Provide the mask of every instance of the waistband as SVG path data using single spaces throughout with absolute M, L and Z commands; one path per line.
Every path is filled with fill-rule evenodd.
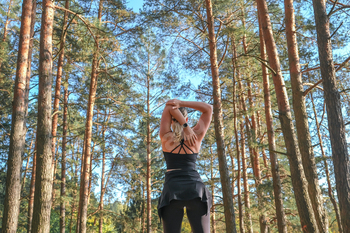
M 181 166 L 167 167 L 167 169 L 174 169 L 189 170 L 196 170 L 196 165 L 194 164 L 186 164 L 186 166 Z
M 169 169 L 173 169 L 175 170 L 167 171 L 166 172 L 166 173 L 173 172 L 179 172 L 184 171 L 188 172 L 189 171 L 193 171 L 197 172 L 196 168 L 194 167 L 187 167 L 183 168 L 167 168 L 167 170 Z

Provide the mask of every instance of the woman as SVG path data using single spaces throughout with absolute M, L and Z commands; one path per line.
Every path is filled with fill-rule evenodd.
M 159 134 L 161 139 L 163 152 L 166 161 L 167 169 L 163 190 L 158 205 L 158 213 L 163 222 L 164 233 L 181 233 L 181 225 L 184 213 L 184 207 L 186 207 L 186 211 L 193 233 L 210 233 L 210 217 L 211 195 L 206 188 L 197 171 L 195 163 L 203 139 L 210 124 L 212 115 L 212 106 L 206 103 L 173 99 L 167 102 L 162 115 Z M 193 129 L 187 125 L 188 118 L 185 107 L 191 108 L 202 112 L 198 122 Z

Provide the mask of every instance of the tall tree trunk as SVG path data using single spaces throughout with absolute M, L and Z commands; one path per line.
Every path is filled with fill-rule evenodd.
M 262 149 L 261 147 L 263 158 L 264 166 L 266 170 L 266 176 L 268 180 L 270 176 L 268 168 L 268 161 L 266 154 L 264 146 Z M 257 123 L 258 131 L 261 132 L 261 120 L 260 111 L 257 111 Z M 264 136 L 259 133 L 258 132 L 260 139 L 261 137 L 260 144 L 264 145 Z M 264 48 L 264 53 L 265 53 L 265 45 Z M 265 56 L 265 60 L 266 58 L 266 54 L 263 55 Z M 266 73 L 266 67 L 265 69 L 265 75 Z
M 304 93 L 300 68 L 298 49 L 295 25 L 295 18 L 294 13 L 293 0 L 284 0 L 285 14 L 286 28 L 290 76 L 292 88 L 293 104 L 293 108 L 294 112 L 299 146 L 306 178 L 308 182 L 308 189 L 318 228 L 320 233 L 328 233 L 328 221 L 326 213 L 323 207 L 323 197 L 319 185 L 317 170 L 311 140 L 310 131 L 309 133 L 308 116 L 306 110 Z
M 235 43 L 235 38 L 233 37 L 231 42 L 232 52 L 232 66 L 233 74 L 232 72 L 233 80 L 232 79 L 233 87 L 233 91 L 232 95 L 233 97 L 232 101 L 233 105 L 234 121 L 235 147 L 236 145 L 237 166 L 237 198 L 239 214 L 239 219 L 240 233 L 244 233 L 244 221 L 242 204 L 241 189 L 241 176 L 240 155 L 240 151 L 239 142 L 237 122 L 237 102 L 239 102 L 237 98 L 236 97 L 236 73 L 238 72 L 236 63 L 237 55 Z
M 34 198 L 35 187 L 36 171 L 36 159 L 37 151 L 36 153 L 37 147 L 37 139 L 35 142 L 33 159 L 31 179 L 29 196 L 28 207 L 28 218 L 27 233 L 31 233 L 32 231 L 32 222 L 33 216 Z
M 247 232 L 249 233 L 253 233 L 252 222 L 250 211 L 250 201 L 249 194 L 250 194 L 248 181 L 247 168 L 246 158 L 245 145 L 245 141 L 244 126 L 243 122 L 240 123 L 241 135 L 241 149 L 242 167 L 242 172 L 244 191 L 244 202 L 245 206 L 246 222 L 245 226 L 246 224 Z
M 95 100 L 96 91 L 97 87 L 97 80 L 98 76 L 97 71 L 99 64 L 98 54 L 99 46 L 99 38 L 96 39 L 95 50 L 93 56 L 90 87 L 89 96 L 87 115 L 86 122 L 85 132 L 84 153 L 84 160 L 81 183 L 82 188 L 81 189 L 79 208 L 80 216 L 78 220 L 78 229 L 77 229 L 79 233 L 86 233 L 87 213 L 88 209 L 89 187 L 90 170 L 91 156 L 91 142 L 92 128 L 93 112 Z M 99 22 L 101 22 L 103 5 L 103 0 L 100 0 L 99 4 L 98 17 Z
M 265 113 L 267 132 L 268 138 L 269 156 L 270 154 L 271 171 L 273 179 L 274 198 L 275 202 L 277 220 L 278 230 L 279 233 L 287 233 L 286 220 L 285 214 L 283 206 L 282 191 L 282 187 L 280 178 L 279 167 L 277 158 L 275 140 L 275 136 L 273 126 L 273 120 L 271 108 L 271 102 L 270 91 L 269 78 L 268 74 L 267 69 L 263 64 L 262 66 L 263 85 L 264 91 L 264 95 Z M 260 54 L 261 60 L 267 60 L 266 56 L 265 47 L 265 43 L 261 26 L 261 23 L 259 19 Z
M 247 135 L 248 143 L 248 149 L 250 153 L 250 159 L 253 171 L 254 174 L 254 168 L 255 170 L 254 164 L 254 160 L 252 154 L 252 148 L 250 147 L 251 129 L 249 118 L 247 113 L 247 109 L 245 101 L 246 101 L 245 98 L 243 90 L 242 83 L 241 79 L 238 79 L 238 83 L 240 94 L 240 108 L 243 113 L 245 119 L 245 123 L 241 122 L 241 150 L 243 177 L 244 194 L 245 206 L 246 220 L 246 224 L 247 232 L 252 233 L 253 233 L 252 216 L 251 218 L 250 209 L 249 186 L 248 182 L 247 165 L 246 149 L 245 148 L 246 140 L 245 135 Z M 244 125 L 245 127 L 245 133 L 244 130 Z
M 310 93 L 310 97 L 312 104 L 315 117 L 315 121 L 317 130 L 317 133 L 320 144 L 321 153 L 323 158 L 326 176 L 327 183 L 328 187 L 328 192 L 329 196 L 334 208 L 335 214 L 336 212 L 336 217 L 338 225 L 338 229 L 339 233 L 343 233 L 340 214 L 338 206 L 336 201 L 333 195 L 329 172 L 327 160 L 323 146 L 323 142 L 321 134 L 320 127 L 317 116 L 317 114 L 313 98 L 312 93 L 311 91 Z
M 316 221 L 308 191 L 308 184 L 306 179 L 301 161 L 301 157 L 294 129 L 287 93 L 281 71 L 279 59 L 275 42 L 273 36 L 271 24 L 268 12 L 266 0 L 256 0 L 257 4 L 263 32 L 263 34 L 265 41 L 270 65 L 273 70 L 273 80 L 276 94 L 280 120 L 285 143 L 287 151 L 287 156 L 289 160 L 291 175 L 295 198 L 296 201 L 303 232 L 318 232 Z
M 254 107 L 251 91 L 252 84 L 249 79 L 247 83 L 248 91 L 248 101 L 250 106 L 251 118 L 251 133 L 249 133 L 250 137 L 249 142 L 250 140 L 249 146 L 251 153 L 250 155 L 253 161 L 252 166 L 254 174 L 255 181 L 255 185 L 257 192 L 258 205 L 259 209 L 261 212 L 259 218 L 260 229 L 261 233 L 267 233 L 268 227 L 265 214 L 264 215 L 263 209 L 263 205 L 262 198 L 263 194 L 261 189 L 258 187 L 260 186 L 262 182 L 261 177 L 259 154 L 255 145 L 256 145 L 256 141 L 257 129 L 254 111 L 253 109 Z M 244 43 L 245 45 L 245 41 L 244 39 Z
M 332 154 L 336 183 L 337 195 L 338 195 L 342 226 L 344 232 L 350 232 L 350 163 L 346 140 L 345 129 L 342 113 L 340 95 L 337 88 L 336 81 L 335 72 L 332 54 L 332 50 L 329 26 L 329 19 L 326 10 L 325 2 L 322 0 L 313 0 L 313 5 L 316 23 L 317 39 L 320 63 L 324 92 L 324 97 L 326 105 L 328 124 L 332 150 Z
M 36 0 L 33 0 L 32 7 L 31 19 L 30 34 L 30 38 L 28 56 L 28 62 L 26 76 L 26 85 L 25 104 L 25 117 L 24 126 L 26 129 L 27 131 L 26 125 L 26 121 L 28 114 L 29 94 L 30 87 L 31 71 L 31 65 L 33 48 L 34 34 L 34 29 L 36 18 L 36 12 L 37 4 Z
M 48 233 L 50 230 L 50 222 L 52 190 L 52 170 L 51 129 L 51 106 L 52 54 L 52 35 L 54 12 L 54 5 L 52 0 L 43 0 L 42 4 L 43 8 L 42 16 L 40 42 L 39 75 L 38 115 L 37 134 L 37 164 L 35 188 L 34 207 L 34 213 L 32 227 L 32 232 Z
M 60 215 L 60 233 L 65 233 L 65 225 L 66 227 L 65 220 L 65 212 L 66 210 L 65 205 L 65 201 L 64 201 L 66 194 L 66 164 L 66 150 L 67 134 L 68 122 L 67 124 L 68 106 L 68 75 L 67 73 L 66 84 L 64 90 L 64 102 L 63 123 L 63 130 L 62 149 L 61 170 L 61 194 Z
M 214 111 L 214 119 L 215 133 L 217 146 L 217 150 L 219 163 L 219 167 L 222 190 L 224 206 L 225 222 L 226 228 L 226 232 L 231 233 L 236 233 L 235 215 L 233 205 L 233 199 L 232 195 L 230 178 L 228 172 L 225 150 L 222 109 L 221 96 L 221 92 L 219 76 L 219 68 L 217 62 L 216 39 L 215 37 L 214 20 L 212 9 L 212 5 L 211 0 L 206 0 L 206 6 L 208 29 L 209 37 L 210 57 L 212 80 L 213 89 Z
M 250 208 L 249 187 L 248 180 L 246 154 L 246 146 L 245 148 L 246 140 L 245 136 L 246 134 L 249 141 L 251 137 L 250 132 L 251 129 L 248 115 L 246 106 L 244 93 L 241 79 L 238 77 L 240 77 L 240 73 L 238 69 L 237 68 L 238 85 L 240 93 L 240 95 L 239 93 L 240 98 L 238 102 L 240 103 L 240 109 L 243 113 L 245 119 L 245 123 L 243 123 L 243 119 L 240 124 L 241 130 L 241 150 L 242 166 L 244 193 L 245 215 L 246 219 L 245 223 L 247 230 L 248 233 L 253 233 L 252 218 L 251 219 Z M 254 163 L 253 158 L 251 155 L 251 160 L 252 168 L 254 171 Z M 244 133 L 244 125 L 246 129 L 246 133 Z M 245 36 L 243 36 L 243 41 L 245 40 Z M 242 46 L 244 47 L 246 53 L 246 46 Z M 251 147 L 249 147 L 249 151 L 251 152 Z
M 5 192 L 4 209 L 2 223 L 2 232 L 16 232 L 17 230 L 20 204 L 21 182 L 22 155 L 24 151 L 26 131 L 25 123 L 26 103 L 25 96 L 26 98 L 26 75 L 28 64 L 28 58 L 30 38 L 32 9 L 32 0 L 24 0 L 22 6 L 22 12 L 20 34 L 18 53 L 16 76 L 15 82 L 12 114 L 12 118 L 9 153 L 7 164 L 6 193 Z
M 231 180 L 232 178 L 231 187 L 233 199 L 233 203 L 234 203 L 235 195 L 234 197 L 235 181 L 235 169 L 234 156 L 232 152 L 231 146 L 229 143 L 227 146 L 227 150 L 231 160 L 231 173 L 232 171 Z
M 214 157 L 212 151 L 212 147 L 210 147 L 210 154 L 212 155 L 210 159 L 211 161 L 210 167 L 211 181 L 212 182 L 211 187 L 211 192 L 213 196 L 215 192 L 214 176 L 214 173 L 213 169 L 214 165 Z M 212 202 L 211 215 L 211 231 L 212 233 L 216 233 L 216 228 L 215 211 L 215 205 L 214 198 L 212 198 Z
M 244 112 L 245 118 L 246 120 L 245 125 L 246 123 L 246 131 L 248 142 L 249 153 L 251 161 L 251 165 L 253 170 L 254 177 L 256 178 L 257 176 L 256 167 L 255 152 L 253 146 L 253 136 L 251 132 L 254 131 L 253 125 L 253 121 L 255 121 L 254 116 L 254 114 L 252 114 L 251 119 L 252 120 L 250 123 L 248 111 L 244 94 L 244 92 L 241 79 L 239 81 L 239 87 L 241 94 L 242 109 Z M 243 46 L 243 50 L 246 55 L 248 51 L 248 47 L 246 41 L 246 35 L 244 32 L 243 35 L 242 42 Z M 242 13 L 242 25 L 244 29 L 246 31 L 245 14 L 244 7 L 241 7 Z M 248 77 L 247 80 L 247 87 L 248 95 L 249 97 L 250 87 L 250 81 Z M 249 67 L 249 60 L 247 60 L 247 67 Z
M 250 146 L 252 149 L 253 157 L 254 161 L 255 162 L 251 165 L 254 166 L 253 172 L 254 170 L 254 176 L 256 180 L 257 185 L 260 185 L 261 183 L 261 176 L 260 167 L 259 154 L 257 149 L 255 145 L 256 145 L 257 128 L 256 119 L 254 111 L 254 106 L 253 99 L 251 91 L 252 87 L 252 84 L 250 80 L 249 79 L 247 83 L 248 91 L 248 99 L 250 107 L 251 117 L 251 130 L 252 134 L 250 140 Z
M 105 148 L 106 150 L 105 143 L 105 126 L 103 126 L 102 129 L 102 141 L 103 139 L 102 148 L 102 161 L 101 180 L 101 188 L 100 203 L 100 207 L 99 226 L 99 233 L 102 233 L 103 231 L 103 210 L 104 206 L 103 199 L 105 191 L 105 187 L 104 183 L 105 177 Z
M 145 208 L 146 210 L 145 203 L 145 190 L 144 185 L 141 181 L 142 193 L 142 214 L 141 212 L 142 218 L 141 229 L 142 233 L 146 232 L 145 231 Z
M 64 51 L 65 44 L 66 34 L 65 32 L 67 27 L 68 13 L 67 11 L 64 11 L 64 17 L 62 27 L 62 32 L 60 40 L 60 46 L 59 50 L 60 52 L 58 60 L 57 69 L 56 83 L 55 90 L 55 94 L 53 110 L 52 127 L 52 153 L 53 157 L 52 166 L 54 166 L 55 155 L 56 133 L 57 135 L 58 113 L 59 109 L 60 93 L 62 77 L 63 73 Z M 69 10 L 69 0 L 65 0 L 65 8 Z M 53 190 L 53 198 L 53 202 L 55 198 L 55 193 Z M 53 175 L 53 182 L 54 184 L 55 175 Z M 53 188 L 54 190 L 54 186 L 53 184 Z
M 29 168 L 30 159 L 31 155 L 30 157 L 30 151 L 32 150 L 34 138 L 32 138 L 28 151 L 28 155 L 27 159 L 26 166 L 23 176 L 22 180 L 21 191 L 24 188 L 26 180 L 27 172 Z M 33 136 L 35 137 L 36 136 L 35 131 Z
M 76 227 L 76 233 L 79 233 L 80 219 L 81 215 L 81 211 L 80 207 L 83 200 L 82 196 L 83 194 L 84 186 L 82 185 L 84 172 L 85 161 L 85 157 L 86 143 L 86 134 L 84 134 L 83 146 L 82 149 L 81 159 L 80 176 L 80 184 L 78 204 L 77 222 Z
M 33 0 L 32 12 L 30 26 L 30 39 L 29 44 L 28 59 L 28 63 L 26 77 L 26 84 L 25 105 L 25 115 L 24 126 L 27 132 L 26 120 L 28 115 L 29 94 L 29 90 L 30 78 L 32 72 L 31 71 L 32 65 L 31 67 L 32 61 L 33 46 L 34 36 L 34 30 L 36 15 L 36 0 Z M 31 210 L 33 213 L 34 195 L 34 188 L 33 191 L 33 197 L 31 205 Z M 36 152 L 36 142 L 35 140 L 34 152 L 35 154 Z M 25 177 L 24 175 L 23 184 L 23 188 L 25 184 Z M 30 191 L 31 189 L 33 184 L 31 182 L 30 187 Z M 36 132 L 33 139 L 34 141 L 36 137 Z M 26 231 L 30 232 L 29 226 Z M 34 163 L 34 155 L 33 157 L 33 165 Z M 31 217 L 30 224 L 31 224 L 32 219 Z M 33 173 L 32 171 L 32 177 L 35 172 Z M 29 203 L 28 205 L 28 210 L 29 208 Z M 28 194 L 31 195 L 31 192 Z
M 252 87 L 251 82 L 248 77 L 247 83 L 248 101 L 250 106 L 251 118 L 251 127 L 249 127 L 249 120 L 248 115 L 246 111 L 245 102 L 242 103 L 246 113 L 246 125 L 248 138 L 248 142 L 251 160 L 252 167 L 255 180 L 255 186 L 257 191 L 257 195 L 259 210 L 263 211 L 263 204 L 261 200 L 263 195 L 261 190 L 259 187 L 261 184 L 261 176 L 260 167 L 259 154 L 256 147 L 256 143 L 257 129 L 255 117 L 253 100 L 251 92 Z M 265 215 L 262 211 L 261 213 L 259 219 L 261 233 L 265 233 L 267 230 L 267 223 Z M 243 39 L 243 43 L 244 53 L 247 54 L 246 36 L 244 33 Z M 245 16 L 243 16 L 242 23 L 245 30 Z M 244 9 L 242 6 L 243 15 L 244 15 Z M 248 65 L 249 67 L 249 62 Z
M 79 206 L 79 210 L 80 216 L 78 225 L 79 229 L 79 233 L 86 233 L 87 212 L 88 208 L 89 190 L 90 167 L 91 159 L 91 144 L 92 126 L 93 110 L 95 98 L 97 83 L 97 72 L 96 72 L 98 64 L 98 55 L 96 51 L 93 57 L 93 61 L 90 88 L 88 108 L 87 115 L 85 133 L 85 140 L 84 144 L 85 149 L 84 151 L 83 168 L 80 185 L 81 185 L 80 201 Z
M 150 77 L 148 72 L 147 79 L 147 136 L 146 140 L 147 154 L 147 172 L 146 176 L 147 196 L 147 233 L 151 233 L 151 150 L 150 146 L 151 142 L 150 121 Z M 150 66 L 148 68 L 150 71 Z
M 76 165 L 74 171 L 73 170 L 74 165 L 73 167 L 72 165 L 72 173 L 74 173 L 74 177 L 73 178 L 75 181 L 75 189 L 73 190 L 72 199 L 71 215 L 70 219 L 69 228 L 69 233 L 72 233 L 73 221 L 74 221 L 73 219 L 76 206 L 76 201 L 78 185 L 77 178 L 78 180 L 78 165 Z M 78 142 L 78 146 L 77 151 L 79 151 L 79 140 Z M 77 152 L 77 157 L 74 159 L 78 160 L 78 154 Z M 74 154 L 72 156 L 73 160 L 74 158 Z M 71 150 L 74 152 L 74 148 Z
M 89 205 L 90 201 L 90 197 L 92 184 L 92 166 L 93 156 L 95 152 L 95 144 L 96 146 L 95 142 L 92 142 L 92 146 L 90 154 L 90 166 L 89 170 L 90 172 L 89 176 L 88 193 L 88 198 L 87 202 Z M 99 128 L 97 125 L 97 129 L 96 132 L 98 132 Z
M 244 233 L 245 232 L 244 225 L 243 208 L 242 204 L 241 187 L 241 173 L 240 156 L 240 152 L 239 145 L 237 121 L 236 112 L 236 106 L 234 109 L 234 119 L 235 133 L 236 145 L 237 163 L 237 193 L 238 199 L 237 197 L 239 214 L 239 219 L 240 233 Z
M 259 218 L 260 229 L 260 233 L 268 233 L 269 231 L 269 229 L 268 220 L 267 220 L 265 215 L 263 214 L 264 215 L 260 215 Z
M 238 79 L 238 85 L 240 93 L 240 107 L 243 112 L 243 114 L 245 121 L 246 132 L 248 143 L 248 147 L 250 158 L 250 160 L 252 167 L 254 177 L 256 173 L 255 170 L 256 167 L 254 166 L 255 164 L 254 159 L 252 146 L 252 142 L 251 137 L 252 139 L 251 130 L 252 130 L 251 123 L 249 119 L 245 96 L 241 79 Z

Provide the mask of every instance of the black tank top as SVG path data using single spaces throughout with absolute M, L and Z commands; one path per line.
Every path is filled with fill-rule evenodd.
M 198 172 L 197 172 L 195 163 L 198 155 L 198 153 L 194 153 L 182 140 L 178 146 L 174 148 L 171 152 L 163 152 L 167 165 L 167 169 L 176 169 L 165 173 L 165 179 L 163 188 L 162 193 L 158 201 L 158 213 L 161 220 L 162 208 L 165 206 L 169 205 L 172 200 L 191 200 L 196 198 L 200 198 L 200 200 L 206 204 L 208 214 L 212 204 L 212 197 L 209 191 L 205 186 Z M 180 145 L 180 149 L 178 153 L 173 153 L 173 151 L 179 147 Z M 187 147 L 192 154 L 187 153 L 188 151 L 184 148 Z M 180 154 L 182 149 L 186 154 Z
M 182 139 L 179 145 L 176 147 L 170 152 L 163 152 L 166 161 L 167 169 L 172 169 L 191 170 L 195 170 L 196 168 L 196 161 L 198 153 L 194 153 L 185 143 L 184 145 L 184 140 Z M 180 148 L 177 154 L 172 152 L 177 149 L 179 146 Z M 185 147 L 193 153 L 191 154 L 187 153 Z M 180 153 L 182 149 L 186 153 L 184 154 L 180 154 Z

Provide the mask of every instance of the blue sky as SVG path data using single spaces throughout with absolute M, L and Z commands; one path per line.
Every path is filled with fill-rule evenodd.
M 143 0 L 131 0 L 127 1 L 127 6 L 132 7 L 135 12 L 139 12 L 139 9 L 142 8 L 143 2 Z

